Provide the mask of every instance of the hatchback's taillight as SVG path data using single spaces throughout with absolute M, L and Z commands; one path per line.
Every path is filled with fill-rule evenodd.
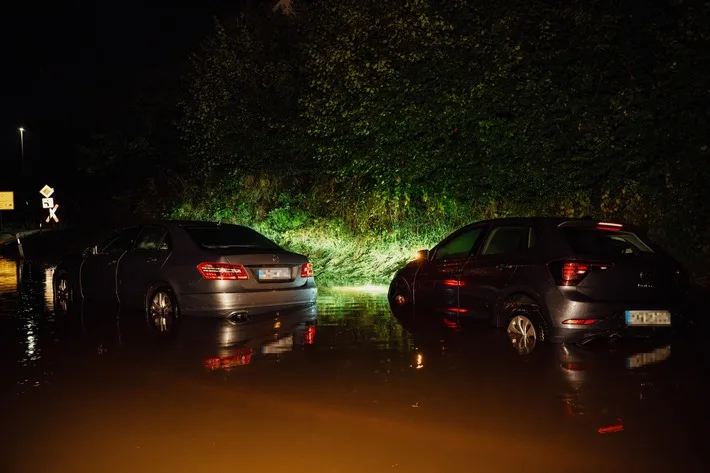
M 301 272 L 300 276 L 303 278 L 309 277 L 313 277 L 314 273 L 312 265 L 312 263 L 308 262 L 310 263 L 304 263 L 301 268 Z
M 576 286 L 587 274 L 590 268 L 590 265 L 586 263 L 570 262 L 566 262 L 562 264 L 561 277 L 561 285 L 570 286 Z
M 248 280 L 248 274 L 243 265 L 223 263 L 213 262 L 203 262 L 196 267 L 204 279 L 209 280 Z
M 577 261 L 567 261 L 565 262 L 557 262 L 550 265 L 551 271 L 558 285 L 563 286 L 576 286 L 592 271 L 605 271 L 613 265 L 606 263 L 593 263 Z

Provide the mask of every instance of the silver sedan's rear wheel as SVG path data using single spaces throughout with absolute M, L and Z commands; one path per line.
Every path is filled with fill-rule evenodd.
M 167 288 L 159 288 L 153 292 L 148 305 L 148 321 L 152 328 L 161 333 L 168 333 L 173 331 L 177 322 L 178 314 L 177 305 L 173 294 L 171 290 Z
M 519 354 L 524 355 L 530 354 L 534 349 L 538 340 L 538 335 L 537 330 L 532 320 L 526 315 L 520 314 L 516 314 L 509 320 L 507 328 L 507 332 L 510 342 Z

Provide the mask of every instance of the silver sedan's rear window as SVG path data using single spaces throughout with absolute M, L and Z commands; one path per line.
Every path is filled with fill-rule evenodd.
M 226 249 L 249 248 L 272 250 L 280 250 L 279 246 L 261 234 L 247 227 L 236 225 L 216 225 L 214 226 L 187 226 L 183 227 L 198 245 L 206 249 Z

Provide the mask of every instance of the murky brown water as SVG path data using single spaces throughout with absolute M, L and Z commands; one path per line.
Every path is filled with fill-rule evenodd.
M 241 327 L 186 322 L 177 338 L 162 341 L 145 329 L 141 314 L 123 313 L 112 305 L 91 307 L 61 317 L 54 314 L 50 284 L 52 269 L 0 259 L 0 387 L 4 438 L 0 466 L 1 472 L 226 471 L 430 472 L 459 471 L 707 471 L 702 450 L 707 433 L 707 359 L 700 337 L 639 343 L 621 342 L 584 347 L 540 344 L 529 356 L 519 356 L 502 332 L 485 327 L 461 327 L 455 322 L 425 317 L 393 318 L 382 292 L 345 289 L 321 289 L 316 309 L 265 318 Z

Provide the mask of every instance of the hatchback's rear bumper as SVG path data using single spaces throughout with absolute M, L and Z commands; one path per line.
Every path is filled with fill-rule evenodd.
M 549 340 L 554 343 L 577 343 L 596 338 L 610 338 L 614 337 L 631 338 L 642 338 L 663 336 L 667 336 L 673 333 L 675 329 L 673 325 L 669 326 L 653 326 L 633 327 L 627 326 L 622 315 L 618 317 L 616 316 L 601 320 L 590 326 L 555 326 L 550 329 L 550 336 Z
M 587 339 L 601 337 L 650 337 L 667 335 L 671 333 L 682 325 L 683 315 L 676 305 L 668 304 L 646 304 L 630 303 L 626 304 L 597 302 L 584 302 L 568 300 L 557 306 L 548 321 L 550 341 L 557 342 L 575 343 Z M 631 326 L 627 325 L 625 314 L 627 310 L 648 310 L 669 311 L 671 315 L 671 325 L 647 326 Z M 571 319 L 597 320 L 589 325 L 576 325 L 562 322 Z
M 277 311 L 315 303 L 317 292 L 317 287 L 303 287 L 303 288 L 283 290 L 233 293 L 217 293 L 183 294 L 179 295 L 179 302 L 181 313 L 190 316 L 201 316 L 227 318 L 237 313 L 255 314 L 270 311 Z

